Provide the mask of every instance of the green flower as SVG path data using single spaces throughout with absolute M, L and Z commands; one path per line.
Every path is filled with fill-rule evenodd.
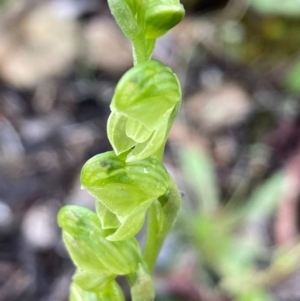
M 146 11 L 145 20 L 145 35 L 146 39 L 155 39 L 163 35 L 175 26 L 184 18 L 185 12 L 183 5 L 181 4 L 179 0 L 150 0 Z
M 114 96 L 112 100 L 111 107 L 112 112 L 109 118 L 107 127 L 108 137 L 117 156 L 133 148 L 134 148 L 128 155 L 127 160 L 128 162 L 141 160 L 148 157 L 156 152 L 163 144 L 167 138 L 168 133 L 172 120 L 171 115 L 173 111 L 177 110 L 181 99 L 181 92 L 177 77 L 170 68 L 157 61 L 147 61 L 136 66 L 129 70 L 121 79 L 116 88 Z
M 155 157 L 151 157 L 137 162 L 125 162 L 122 158 L 117 156 L 113 151 L 100 154 L 95 156 L 86 162 L 81 171 L 81 180 L 82 186 L 88 190 L 97 200 L 97 212 L 103 229 L 110 229 L 111 233 L 107 237 L 107 239 L 114 240 L 121 240 L 135 235 L 142 227 L 147 209 L 151 204 L 161 196 L 167 193 L 169 189 L 169 175 L 161 163 L 157 161 Z
M 138 265 L 141 261 L 141 255 L 140 248 L 134 237 L 126 240 L 116 242 L 108 241 L 105 237 L 110 233 L 102 229 L 99 219 L 96 213 L 86 208 L 74 205 L 67 205 L 60 210 L 58 214 L 58 223 L 62 230 L 63 239 L 73 261 L 78 268 L 88 274 L 108 276 L 125 275 L 136 271 Z

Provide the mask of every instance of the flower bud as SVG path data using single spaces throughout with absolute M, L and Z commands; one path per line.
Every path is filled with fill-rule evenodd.
M 185 12 L 183 5 L 181 4 L 179 0 L 149 0 L 149 4 L 146 12 L 146 16 L 145 37 L 148 39 L 155 39 L 163 35 L 176 25 L 184 18 Z
M 99 274 L 108 276 L 113 275 L 123 275 L 131 273 L 137 269 L 137 266 L 141 259 L 141 255 L 139 246 L 137 242 L 134 238 L 122 241 L 114 242 L 109 241 L 105 238 L 109 233 L 101 229 L 101 225 L 96 213 L 86 208 L 74 205 L 67 205 L 60 210 L 58 214 L 58 223 L 63 231 L 63 239 L 73 261 L 78 268 L 90 274 Z
M 135 161 L 143 159 L 155 153 L 165 141 L 169 124 L 169 119 L 172 112 L 181 99 L 181 92 L 178 80 L 176 76 L 169 67 L 157 61 L 147 61 L 136 66 L 129 70 L 121 79 L 116 88 L 115 92 L 111 105 L 112 114 L 109 118 L 107 127 L 108 137 L 117 155 L 127 151 L 135 145 L 135 149 L 128 156 L 127 161 Z

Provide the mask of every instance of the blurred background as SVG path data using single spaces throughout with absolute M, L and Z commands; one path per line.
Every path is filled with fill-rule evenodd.
M 300 19 L 300 0 L 185 0 L 186 16 L 182 23 L 157 42 L 154 58 L 162 61 L 171 66 L 181 80 L 184 98 L 182 109 L 172 129 L 165 156 L 165 163 L 183 194 L 183 207 L 175 228 L 168 238 L 159 259 L 155 276 L 158 301 L 300 301 L 300 239 Z M 80 188 L 79 175 L 83 163 L 91 156 L 111 149 L 106 136 L 106 126 L 110 101 L 117 81 L 132 64 L 131 47 L 114 22 L 104 0 L 0 0 L 0 301 L 67 301 L 69 284 L 74 268 L 61 241 L 60 232 L 56 224 L 56 212 L 65 204 L 71 203 L 93 208 L 95 200 Z

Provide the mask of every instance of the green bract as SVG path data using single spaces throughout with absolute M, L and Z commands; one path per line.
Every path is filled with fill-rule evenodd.
M 89 274 L 109 276 L 116 275 L 123 275 L 134 272 L 141 260 L 140 249 L 138 244 L 134 238 L 122 241 L 114 242 L 109 241 L 105 238 L 108 233 L 101 229 L 101 225 L 98 217 L 96 213 L 86 208 L 74 205 L 69 205 L 64 207 L 59 211 L 58 218 L 58 223 L 63 231 L 63 239 L 73 261 L 79 269 Z
M 111 240 L 118 240 L 127 238 L 133 236 L 139 231 L 143 224 L 145 214 L 149 206 L 157 199 L 168 192 L 169 186 L 169 175 L 163 166 L 154 156 L 137 162 L 125 162 L 123 158 L 117 156 L 112 151 L 95 156 L 86 162 L 81 171 L 81 183 L 97 200 L 97 212 L 103 228 L 110 229 L 115 227 L 114 233 L 106 237 Z
M 109 139 L 117 155 L 127 151 L 134 147 L 127 157 L 127 161 L 137 161 L 148 157 L 156 152 L 163 144 L 167 137 L 171 113 L 179 103 L 181 98 L 181 92 L 177 77 L 170 68 L 157 61 L 148 61 L 130 69 L 122 78 L 118 84 L 111 105 L 112 112 L 109 118 L 107 129 Z

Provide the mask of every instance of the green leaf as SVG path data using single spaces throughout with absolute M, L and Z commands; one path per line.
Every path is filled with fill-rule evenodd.
M 146 12 L 145 21 L 146 25 L 145 30 L 145 37 L 148 39 L 155 39 L 163 35 L 179 23 L 183 19 L 185 12 L 183 5 L 177 0 L 173 1 L 167 0 L 149 0 L 149 6 Z
M 279 202 L 281 200 L 281 196 L 283 191 L 284 181 L 284 175 L 281 171 L 275 174 L 262 185 L 257 188 L 246 202 L 242 209 L 242 213 L 244 217 L 244 220 L 249 221 L 256 221 L 258 220 L 273 213 Z
M 250 5 L 251 6 L 261 13 L 266 14 L 276 15 L 280 15 L 292 17 L 296 17 L 300 16 L 300 4 L 298 0 L 287 0 L 283 1 L 279 0 L 246 0 Z
M 287 75 L 286 82 L 287 86 L 291 91 L 296 92 L 300 92 L 300 58 L 297 58 L 299 59 L 295 62 L 294 62 Z
M 133 238 L 122 241 L 114 242 L 108 241 L 105 237 L 107 233 L 101 229 L 100 221 L 96 213 L 86 208 L 74 205 L 69 205 L 62 208 L 58 214 L 58 223 L 63 231 L 63 239 L 72 259 L 76 266 L 87 273 L 107 275 L 124 275 L 135 271 L 141 259 L 140 249 L 137 241 Z
M 271 301 L 273 300 L 268 293 L 264 289 L 260 288 L 251 288 L 250 290 L 248 289 L 247 291 L 241 292 L 241 288 L 238 288 L 239 291 L 238 296 L 236 299 L 238 301 Z
M 219 203 L 218 191 L 217 184 L 215 176 L 214 167 L 210 159 L 206 153 L 202 150 L 190 149 L 182 149 L 180 153 L 180 157 L 185 175 L 189 181 L 193 186 L 199 197 L 199 201 L 201 202 L 201 209 L 203 212 L 210 213 L 214 212 L 217 208 Z

